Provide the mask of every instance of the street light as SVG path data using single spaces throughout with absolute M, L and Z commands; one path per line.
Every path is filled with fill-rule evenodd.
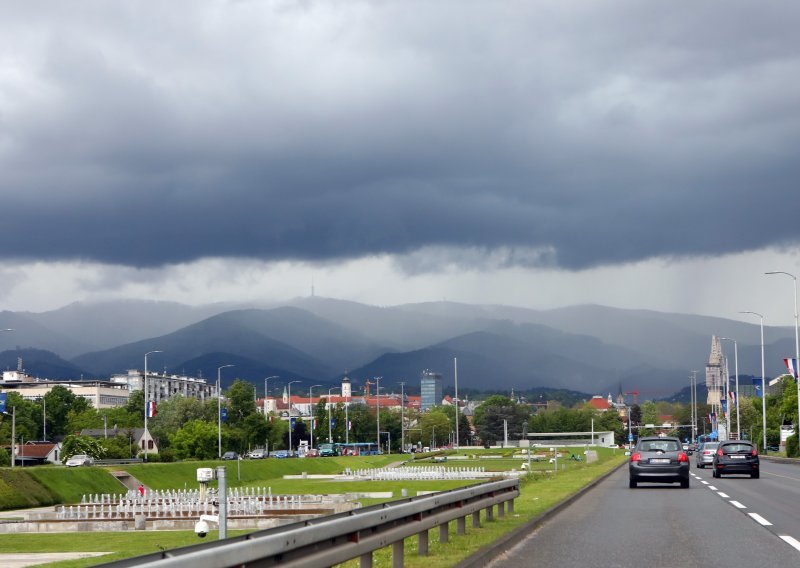
M 268 389 L 268 381 L 271 379 L 275 378 L 279 378 L 279 376 L 271 376 L 265 378 L 265 388 L 264 409 L 264 414 L 266 418 L 267 413 L 267 409 Z
M 402 381 L 400 382 L 401 390 L 401 453 L 405 453 L 405 439 L 404 435 L 405 431 L 404 414 L 405 399 L 404 394 L 404 386 L 407 382 Z
M 310 442 L 310 450 L 314 447 L 313 443 L 313 439 L 314 423 L 315 419 L 312 404 L 312 388 L 317 387 L 323 386 L 318 384 L 317 385 L 313 385 L 309 387 L 309 410 L 311 427 Z
M 458 390 L 458 375 L 457 358 L 454 358 L 454 371 L 455 393 L 455 427 L 456 438 L 455 443 L 455 449 L 458 450 L 459 446 L 459 413 Z
M 333 387 L 329 389 L 327 402 L 329 434 L 329 443 L 332 443 L 332 431 L 331 418 L 332 420 L 331 413 L 331 395 L 332 391 L 342 388 L 340 387 Z M 346 432 L 348 424 L 345 425 Z M 347 421 L 347 414 L 346 416 L 346 423 Z M 350 443 L 347 441 L 346 439 L 346 443 Z M 347 412 L 347 406 L 346 409 Z
M 736 340 L 731 338 L 721 337 L 720 340 L 726 340 L 733 341 L 735 352 L 735 396 L 736 412 L 737 434 L 737 440 L 741 440 L 740 426 L 739 403 L 739 383 L 738 360 L 738 345 Z M 728 435 L 730 438 L 730 421 L 728 418 Z M 729 393 L 726 393 L 726 397 L 729 397 Z M 729 409 L 728 416 L 730 416 L 730 409 Z M 730 405 L 728 404 L 728 409 Z
M 148 364 L 147 365 L 148 355 L 156 353 L 161 353 L 164 351 L 158 350 L 152 350 L 144 354 L 144 380 L 143 385 L 145 409 L 144 426 L 144 461 L 147 462 L 149 448 L 148 437 L 148 416 L 150 412 L 149 401 L 149 392 L 147 386 Z
M 221 370 L 224 368 L 234 367 L 236 365 L 229 364 L 218 367 L 217 393 L 218 397 L 218 458 L 222 458 L 221 445 Z
M 764 316 L 759 313 L 751 311 L 742 311 L 741 314 L 750 314 L 755 315 L 760 318 L 761 348 L 761 360 L 762 382 L 762 422 L 763 452 L 767 454 L 767 443 L 766 408 L 766 394 L 765 371 L 764 335 L 763 322 Z
M 797 290 L 797 278 L 791 273 L 780 271 L 765 272 L 765 274 L 782 274 L 791 277 L 794 282 L 794 312 L 795 328 L 796 350 L 796 356 L 794 368 L 794 371 L 798 396 L 797 402 L 798 406 L 798 420 L 796 423 L 795 432 L 796 436 L 800 431 L 800 374 L 797 367 L 800 366 L 800 332 L 798 329 L 798 313 Z
M 291 384 L 301 382 L 301 380 L 295 380 L 289 382 L 287 386 L 288 393 L 289 415 L 289 456 L 292 457 L 292 429 L 291 414 L 292 410 L 291 389 Z
M 380 385 L 380 381 L 381 377 L 375 377 L 376 383 L 376 414 L 377 432 L 377 436 L 376 440 L 378 448 L 378 452 L 380 452 L 380 401 L 379 397 Z

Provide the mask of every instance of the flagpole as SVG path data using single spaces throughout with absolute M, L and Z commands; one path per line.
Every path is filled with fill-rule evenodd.
M 150 412 L 149 399 L 149 395 L 147 387 L 147 383 L 148 367 L 147 363 L 148 359 L 148 355 L 163 352 L 160 350 L 155 350 L 145 353 L 144 358 L 144 376 L 143 381 L 144 403 L 145 407 L 144 428 L 144 462 L 147 462 L 149 446 L 148 433 L 148 416 Z

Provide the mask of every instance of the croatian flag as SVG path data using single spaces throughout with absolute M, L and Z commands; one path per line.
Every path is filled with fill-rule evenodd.
M 734 391 L 730 391 L 729 394 L 730 397 L 735 408 L 735 405 L 736 407 L 738 403 L 737 402 L 736 392 Z
M 313 419 L 312 424 L 312 429 L 317 429 L 317 420 L 315 419 Z
M 793 358 L 785 358 L 784 361 L 787 368 L 792 376 L 796 378 L 798 377 L 798 371 L 797 360 Z
M 348 420 L 347 427 L 348 431 L 351 431 L 352 429 L 352 421 Z
M 148 403 L 147 410 L 147 414 L 148 418 L 152 418 L 155 417 L 156 413 L 156 404 L 153 400 Z

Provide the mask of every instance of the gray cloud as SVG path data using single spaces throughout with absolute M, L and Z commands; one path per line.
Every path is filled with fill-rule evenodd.
M 796 244 L 798 159 L 794 155 L 800 132 L 800 60 L 795 25 L 800 7 L 790 2 L 762 6 L 724 1 L 699 5 L 563 2 L 500 5 L 494 2 L 326 2 L 219 3 L 173 2 L 158 9 L 133 2 L 104 3 L 13 5 L 0 24 L 0 188 L 5 214 L 0 256 L 11 259 L 82 260 L 147 267 L 211 257 L 316 260 L 345 259 L 383 253 L 405 255 L 417 269 L 426 265 L 414 253 L 461 249 L 456 264 L 480 251 L 504 264 L 540 264 L 580 268 L 655 258 L 713 255 Z

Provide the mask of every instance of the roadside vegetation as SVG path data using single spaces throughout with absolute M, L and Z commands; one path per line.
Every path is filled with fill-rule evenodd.
M 408 566 L 449 566 L 524 523 L 575 492 L 624 461 L 623 452 L 598 447 L 599 461 L 592 464 L 560 458 L 558 472 L 549 461 L 532 462 L 533 471 L 522 478 L 520 498 L 515 502 L 515 513 L 489 523 L 482 521 L 481 529 L 472 529 L 469 523 L 466 537 L 455 537 L 455 526 L 451 527 L 451 541 L 446 544 L 438 543 L 438 531 L 430 531 L 430 555 L 425 558 L 417 558 L 416 539 L 406 540 L 406 562 Z M 365 506 L 383 501 L 400 499 L 404 488 L 409 496 L 415 496 L 418 491 L 441 491 L 477 483 L 473 481 L 371 481 L 351 482 L 311 479 L 282 479 L 283 475 L 297 475 L 303 472 L 338 473 L 348 466 L 352 469 L 380 467 L 399 461 L 401 455 L 277 460 L 277 459 L 241 461 L 242 480 L 237 480 L 235 464 L 225 463 L 231 486 L 269 486 L 275 494 L 296 493 L 308 494 L 392 492 L 392 499 L 357 499 Z M 110 555 L 54 563 L 52 566 L 67 567 L 91 566 L 112 560 L 198 543 L 193 531 L 129 532 L 105 533 L 101 542 L 93 533 L 46 534 L 5 534 L 1 539 L 0 552 L 110 552 Z M 218 465 L 224 462 L 194 462 L 196 463 L 138 465 L 125 467 L 140 477 L 167 483 L 162 489 L 177 489 L 196 486 L 195 471 L 197 467 Z M 525 460 L 513 457 L 517 449 L 491 450 L 471 448 L 466 453 L 476 456 L 474 460 L 452 461 L 453 451 L 435 454 L 438 459 L 450 456 L 450 461 L 433 463 L 432 458 L 418 462 L 419 466 L 473 467 L 479 464 L 493 471 L 520 469 Z M 79 481 L 96 483 L 104 476 L 113 479 L 102 467 L 69 469 L 60 468 L 41 468 L 41 472 L 47 471 L 43 478 L 55 492 L 63 491 L 65 486 Z M 375 566 L 391 565 L 389 548 L 375 553 Z M 487 455 L 500 455 L 500 459 L 480 459 Z M 560 452 L 565 457 L 576 451 L 571 449 Z M 228 531 L 231 536 L 247 531 Z M 75 478 L 72 473 L 78 473 L 88 477 Z M 208 538 L 214 538 L 216 531 L 212 531 Z

